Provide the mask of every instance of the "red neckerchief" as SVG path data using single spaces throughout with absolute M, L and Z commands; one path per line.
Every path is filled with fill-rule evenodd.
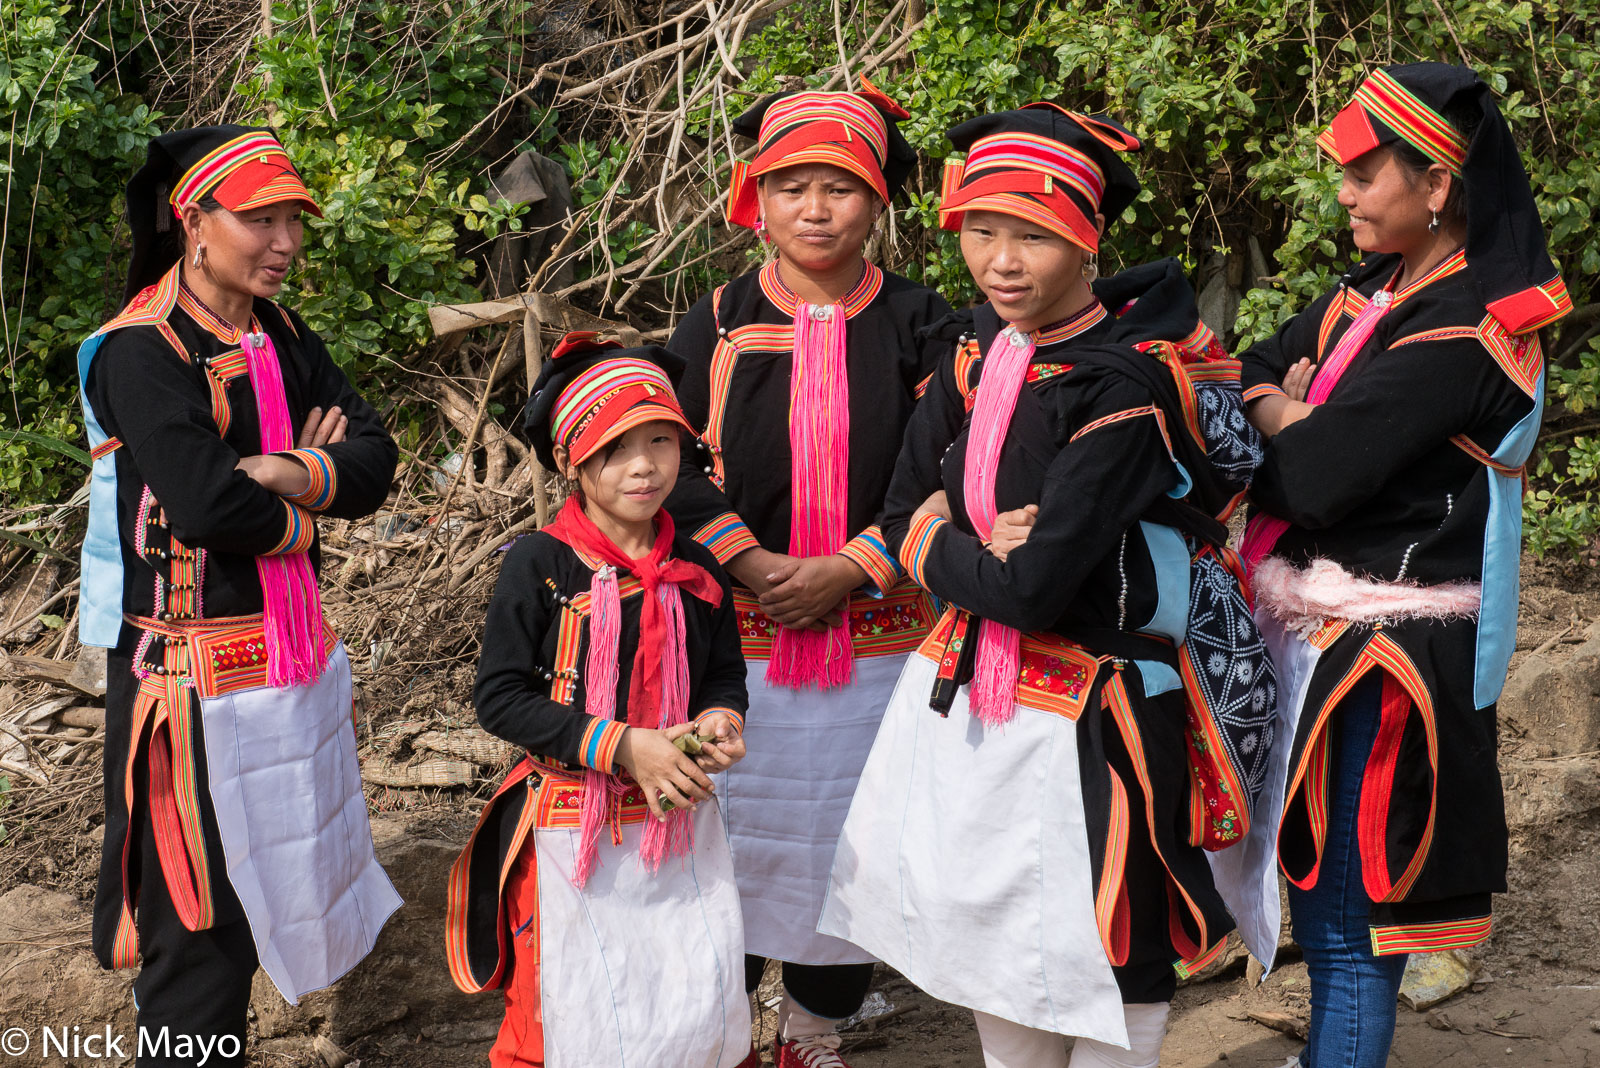
M 663 509 L 656 514 L 657 537 L 649 554 L 638 561 L 626 555 L 585 514 L 575 497 L 569 497 L 559 515 L 542 530 L 576 550 L 635 576 L 643 587 L 639 635 L 630 682 L 627 713 L 629 725 L 654 729 L 659 712 L 661 688 L 661 653 L 666 647 L 667 613 L 656 592 L 663 583 L 679 587 L 715 608 L 721 604 L 722 587 L 704 567 L 669 556 L 676 528 L 669 514 Z

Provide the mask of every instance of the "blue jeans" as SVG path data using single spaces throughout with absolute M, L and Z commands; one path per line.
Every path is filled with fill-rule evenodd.
M 1327 834 L 1317 883 L 1311 890 L 1288 889 L 1293 933 L 1304 954 L 1310 980 L 1312 1013 L 1307 1049 L 1300 1055 L 1303 1068 L 1384 1068 L 1393 1038 L 1397 996 L 1407 958 L 1405 954 L 1374 956 L 1369 934 L 1371 902 L 1363 885 L 1361 854 L 1356 830 L 1363 773 L 1377 735 L 1381 711 L 1382 673 L 1374 669 L 1348 694 L 1332 715 Z

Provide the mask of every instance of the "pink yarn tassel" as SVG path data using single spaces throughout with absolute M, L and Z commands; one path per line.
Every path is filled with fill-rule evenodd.
M 681 592 L 675 584 L 661 584 L 655 591 L 667 614 L 667 637 L 662 652 L 662 686 L 659 728 L 666 729 L 686 722 L 690 684 L 687 662 L 686 635 Z M 648 820 L 643 833 L 640 852 L 641 861 L 654 873 L 667 857 L 688 855 L 693 849 L 693 826 L 691 812 L 680 808 L 669 813 L 666 820 Z
M 1341 337 L 1333 352 L 1317 371 L 1305 402 L 1314 406 L 1325 402 L 1355 357 L 1368 342 L 1378 322 L 1388 312 L 1393 300 L 1393 290 L 1385 288 L 1374 295 Z M 1248 523 L 1240 548 L 1240 558 L 1248 572 L 1253 572 L 1256 566 L 1272 552 L 1278 540 L 1292 526 L 1287 520 L 1264 512 L 1257 512 Z
M 1031 336 L 1009 327 L 998 335 L 984 355 L 968 440 L 963 476 L 968 518 L 983 539 L 989 539 L 998 514 L 994 493 L 1001 451 L 1035 347 Z M 980 627 L 974 677 L 970 692 L 970 707 L 985 726 L 1000 726 L 1010 721 L 1015 713 L 1015 693 L 1020 671 L 1020 631 L 987 618 Z
M 801 558 L 837 553 L 846 544 L 849 454 L 849 390 L 845 348 L 846 319 L 842 305 L 815 306 L 800 301 L 794 316 L 794 352 L 791 382 L 790 430 L 792 485 L 790 553 Z M 821 632 L 779 628 L 766 674 L 768 682 L 798 688 L 814 683 L 823 689 L 847 684 L 853 675 L 853 649 L 847 624 Z
M 606 564 L 596 571 L 590 585 L 589 645 L 586 660 L 586 712 L 600 719 L 615 720 L 621 621 L 620 597 L 615 569 Z M 580 805 L 580 845 L 574 869 L 574 885 L 583 888 L 597 863 L 599 836 L 621 794 L 617 778 L 600 770 L 586 769 L 583 776 L 583 790 Z
M 321 675 L 324 622 L 316 579 L 307 552 L 296 552 L 257 557 L 258 577 L 262 588 L 268 683 L 276 688 L 312 683 Z M 243 333 L 241 340 L 256 401 L 262 454 L 293 450 L 294 434 L 275 346 L 267 333 Z

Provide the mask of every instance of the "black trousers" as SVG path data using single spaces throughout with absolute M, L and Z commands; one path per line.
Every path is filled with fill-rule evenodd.
M 808 965 L 782 962 L 782 980 L 785 991 L 806 1011 L 826 1019 L 843 1019 L 860 1010 L 869 990 L 875 965 L 871 963 L 838 965 Z M 745 955 L 746 992 L 753 993 L 759 985 L 767 960 L 761 956 Z
M 244 1052 L 251 984 L 259 963 L 248 922 L 226 876 L 220 839 L 210 804 L 204 760 L 197 763 L 197 787 L 204 835 L 212 871 L 211 888 L 215 925 L 203 931 L 189 931 L 179 917 L 166 887 L 148 811 L 140 805 L 128 821 L 123 790 L 125 764 L 131 743 L 131 716 L 138 685 L 128 657 L 114 652 L 107 659 L 107 741 L 104 754 L 106 835 L 96 899 L 94 944 L 103 964 L 108 965 L 122 898 L 121 854 L 125 837 L 129 844 L 129 872 L 137 902 L 135 914 L 141 967 L 133 985 L 137 1010 L 136 1059 L 138 1068 L 194 1068 L 203 1060 L 207 1068 L 243 1068 L 249 1062 Z M 142 758 L 133 769 L 135 783 L 147 781 L 148 767 Z M 193 709 L 196 743 L 204 752 L 198 708 Z

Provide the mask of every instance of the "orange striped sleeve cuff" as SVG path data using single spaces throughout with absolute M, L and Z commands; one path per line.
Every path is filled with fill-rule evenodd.
M 694 721 L 697 725 L 710 716 L 719 713 L 724 713 L 729 717 L 738 732 L 742 734 L 744 723 L 744 714 L 726 706 L 713 706 L 704 710 L 697 715 Z
M 900 550 L 899 558 L 900 562 L 914 582 L 926 590 L 927 586 L 924 577 L 924 567 L 935 537 L 939 531 L 951 521 L 931 513 L 924 513 L 913 522 Z
M 1287 396 L 1280 386 L 1269 383 L 1262 383 L 1248 388 L 1243 391 L 1243 398 L 1246 403 L 1269 396 Z
M 624 723 L 590 716 L 590 721 L 580 741 L 579 760 L 584 766 L 606 773 L 613 773 L 616 748 L 628 726 Z
M 279 498 L 285 513 L 284 531 L 279 543 L 262 555 L 278 555 L 309 551 L 315 535 L 315 523 L 313 515 L 305 509 L 284 499 Z
M 746 550 L 760 547 L 758 542 L 742 519 L 734 512 L 724 512 L 694 532 L 693 538 L 710 550 L 719 562 L 724 565 Z
M 868 580 L 880 594 L 887 594 L 898 582 L 902 572 L 898 563 L 889 553 L 880 526 L 873 524 L 846 543 L 839 551 L 839 555 L 844 556 L 862 568 Z
M 314 512 L 323 510 L 331 504 L 337 490 L 337 469 L 325 450 L 314 448 L 293 450 L 282 454 L 293 458 L 305 467 L 310 479 L 307 489 L 298 494 L 285 496 L 286 500 Z

